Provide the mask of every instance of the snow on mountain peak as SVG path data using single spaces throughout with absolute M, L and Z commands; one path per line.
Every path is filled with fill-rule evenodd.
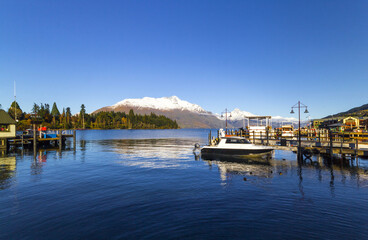
M 237 108 L 236 108 L 231 112 L 229 112 L 227 113 L 228 119 L 235 120 L 242 120 L 247 117 L 253 116 L 257 116 L 249 112 L 243 111 Z M 223 117 L 222 117 L 218 114 L 216 114 L 217 117 L 222 120 L 225 118 Z M 224 117 L 224 114 L 223 115 Z
M 170 96 L 172 97 L 153 98 L 149 97 L 145 97 L 141 99 L 126 99 L 115 104 L 111 107 L 117 108 L 115 107 L 122 106 L 134 107 L 143 108 L 149 108 L 162 110 L 166 111 L 167 110 L 180 110 L 184 111 L 185 110 L 193 112 L 202 113 L 206 113 L 206 111 L 198 105 L 190 103 L 186 101 L 180 99 L 176 96 Z
M 235 120 L 241 120 L 247 117 L 253 116 L 257 116 L 249 112 L 243 111 L 237 108 L 235 108 L 231 113 L 232 119 Z

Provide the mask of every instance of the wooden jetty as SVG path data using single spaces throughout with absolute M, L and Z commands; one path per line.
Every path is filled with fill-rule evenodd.
M 38 131 L 34 127 L 32 136 L 23 134 L 17 136 L 13 138 L 3 139 L 6 143 L 2 146 L 6 146 L 1 150 L 3 154 L 7 152 L 12 148 L 14 149 L 18 148 L 27 149 L 33 149 L 34 152 L 36 152 L 38 148 L 44 148 L 57 147 L 61 150 L 65 145 L 66 140 L 69 138 L 73 138 L 73 146 L 75 149 L 76 141 L 76 130 L 56 130 L 44 132 Z
M 322 130 L 318 131 L 314 130 L 309 132 L 307 131 L 302 132 L 301 137 L 301 144 L 300 148 L 304 156 L 309 156 L 314 153 L 320 153 L 333 157 L 333 155 L 339 155 L 343 158 L 348 157 L 368 157 L 368 133 L 356 132 L 347 132 L 343 133 L 339 132 L 334 132 L 326 130 Z M 298 135 L 290 137 L 282 137 L 276 134 L 275 130 L 270 130 L 263 132 L 235 131 L 230 130 L 227 134 L 232 135 L 242 136 L 248 139 L 251 143 L 271 146 L 277 149 L 298 152 Z

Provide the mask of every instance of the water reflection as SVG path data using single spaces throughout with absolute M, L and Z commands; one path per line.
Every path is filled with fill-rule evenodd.
M 213 164 L 217 166 L 219 170 L 221 180 L 224 181 L 229 178 L 230 175 L 242 175 L 246 177 L 255 177 L 258 179 L 262 179 L 273 178 L 277 176 L 296 173 L 299 181 L 299 189 L 303 196 L 303 182 L 304 178 L 312 178 L 316 177 L 320 183 L 323 179 L 328 180 L 332 196 L 335 190 L 335 185 L 337 180 L 343 184 L 348 180 L 355 182 L 358 187 L 368 187 L 368 167 L 363 164 L 363 166 L 358 165 L 359 161 L 354 160 L 334 159 L 329 159 L 319 155 L 299 161 L 295 160 L 281 160 L 275 159 L 275 155 L 264 157 L 241 158 L 212 156 L 202 156 L 202 160 L 204 161 L 212 168 Z M 195 154 L 195 159 L 199 159 L 199 155 Z
M 16 172 L 16 158 L 14 157 L 0 157 L 0 190 L 3 190 L 10 187 L 15 176 Z
M 46 164 L 47 160 L 47 152 L 43 150 L 40 150 L 34 157 L 34 161 L 31 162 L 31 175 L 41 175 L 43 170 L 43 166 Z
M 202 156 L 202 160 L 206 161 L 209 166 L 216 164 L 219 168 L 221 180 L 225 180 L 231 175 L 242 175 L 250 177 L 264 178 L 264 179 L 273 177 L 275 173 L 287 172 L 289 168 L 284 166 L 291 164 L 291 162 L 279 161 L 273 161 L 271 155 L 266 155 L 261 157 L 251 157 L 241 158 L 221 156 L 217 157 L 213 156 Z
M 125 139 L 123 140 L 109 140 L 99 141 L 99 144 L 103 145 L 105 149 L 112 149 L 113 152 L 117 153 L 120 159 L 117 163 L 127 166 L 132 166 L 144 168 L 187 168 L 191 161 L 188 155 L 192 153 L 193 145 L 193 140 L 185 139 Z

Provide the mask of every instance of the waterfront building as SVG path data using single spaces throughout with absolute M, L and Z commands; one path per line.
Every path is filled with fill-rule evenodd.
M 0 155 L 3 151 L 4 153 L 7 149 L 7 142 L 9 138 L 15 138 L 16 134 L 16 121 L 11 118 L 9 114 L 4 111 L 5 110 L 0 109 Z
M 317 119 L 313 120 L 313 127 L 316 129 L 331 129 L 335 131 L 356 131 L 367 130 L 368 128 L 368 117 L 354 117 L 351 116 L 347 117 L 337 117 L 321 119 Z

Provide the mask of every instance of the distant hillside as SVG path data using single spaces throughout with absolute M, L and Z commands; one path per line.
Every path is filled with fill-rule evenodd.
M 347 111 L 338 113 L 339 114 L 334 114 L 333 116 L 336 117 L 355 116 L 358 117 L 367 117 L 368 115 L 368 104 L 361 105 L 363 106 L 353 108 Z M 324 118 L 328 118 L 332 117 L 332 115 L 329 115 Z

